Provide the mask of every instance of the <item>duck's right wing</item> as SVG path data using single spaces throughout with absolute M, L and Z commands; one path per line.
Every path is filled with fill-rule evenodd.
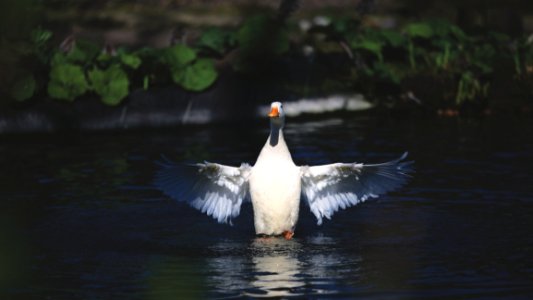
M 231 223 L 231 219 L 239 215 L 241 205 L 247 194 L 248 188 L 248 179 L 251 168 L 249 164 L 243 164 L 239 167 L 234 167 L 208 162 L 191 165 L 186 165 L 178 164 L 167 161 L 159 164 L 161 166 L 155 177 L 155 186 L 173 199 L 186 202 L 193 207 L 214 218 L 220 223 Z

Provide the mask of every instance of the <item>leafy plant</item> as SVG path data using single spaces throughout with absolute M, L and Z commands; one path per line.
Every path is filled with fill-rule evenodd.
M 526 40 L 525 38 L 517 41 L 513 44 L 512 50 L 513 64 L 514 62 L 515 72 L 519 77 L 524 75 L 533 74 L 533 37 L 529 36 Z
M 122 51 L 119 54 L 119 56 L 121 63 L 133 69 L 138 69 L 142 62 L 142 61 L 138 55 L 125 53 L 126 52 Z
M 216 79 L 218 75 L 214 67 L 212 60 L 208 59 L 200 59 L 195 62 L 181 69 L 175 69 L 172 75 L 173 81 L 181 85 L 184 89 L 192 91 L 200 91 L 205 89 L 211 85 Z
M 49 42 L 53 35 L 51 31 L 43 29 L 39 27 L 30 33 L 30 40 L 33 44 L 34 52 L 39 61 L 44 64 L 48 63 L 49 57 Z
M 197 42 L 196 46 L 201 49 L 207 49 L 214 52 L 219 55 L 225 54 L 230 48 L 234 47 L 236 43 L 235 34 L 232 32 L 228 31 L 218 28 L 213 27 L 204 31 Z
M 380 62 L 383 62 L 384 60 L 382 52 L 383 45 L 380 41 L 364 40 L 357 40 L 352 42 L 350 45 L 353 49 L 360 50 L 364 50 L 369 52 L 376 56 Z
M 418 38 L 427 39 L 431 38 L 434 34 L 434 32 L 432 28 L 429 24 L 422 22 L 418 22 L 416 23 L 412 23 L 405 26 L 404 31 L 406 35 L 410 38 Z
M 417 69 L 417 58 L 418 54 L 423 52 L 418 50 L 415 43 L 415 39 L 429 39 L 434 35 L 432 28 L 428 24 L 424 23 L 421 22 L 417 23 L 413 23 L 409 24 L 404 28 L 404 32 L 408 38 L 408 43 L 409 63 L 412 69 Z
M 384 43 L 394 48 L 402 48 L 406 45 L 406 40 L 404 36 L 400 33 L 392 30 L 384 29 L 382 30 L 381 30 L 377 33 L 380 38 L 386 42 Z
M 115 64 L 105 70 L 102 70 L 95 68 L 88 72 L 88 76 L 91 82 L 93 90 L 100 96 L 103 103 L 113 106 L 117 105 L 128 95 L 129 89 L 129 80 L 127 75 L 120 66 Z
M 468 38 L 464 32 L 458 27 L 443 20 L 429 20 L 431 21 L 411 23 L 405 26 L 403 30 L 404 34 L 408 37 L 408 42 L 407 46 L 409 63 L 412 69 L 420 67 L 419 61 L 422 59 L 428 66 L 433 67 L 431 63 L 439 69 L 448 69 L 464 47 L 464 44 L 468 42 Z
M 411 82 L 415 88 L 421 78 L 425 79 L 431 91 L 434 86 L 446 91 L 441 98 L 445 106 L 454 105 L 458 106 L 468 102 L 481 101 L 489 96 L 489 89 L 501 74 L 509 74 L 510 81 L 519 82 L 518 87 L 530 93 L 533 74 L 533 38 L 522 37 L 518 39 L 494 32 L 468 34 L 455 25 L 443 20 L 428 20 L 409 23 L 398 29 L 369 28 L 358 18 L 349 17 L 333 18 L 329 24 L 319 25 L 290 37 L 296 46 L 290 54 L 289 29 L 293 29 L 278 18 L 265 14 L 249 17 L 237 29 L 206 28 L 192 46 L 178 44 L 164 49 L 146 48 L 135 50 L 102 46 L 88 41 L 69 38 L 55 51 L 51 44 L 53 33 L 38 26 L 32 26 L 22 31 L 25 35 L 0 39 L 0 85 L 10 101 L 24 101 L 47 93 L 50 98 L 72 101 L 91 90 L 107 105 L 120 105 L 131 89 L 146 89 L 174 84 L 188 91 L 199 92 L 211 87 L 219 76 L 213 58 L 222 58 L 223 63 L 231 61 L 236 71 L 252 71 L 262 75 L 278 70 L 281 64 L 274 64 L 282 55 L 299 56 L 301 46 L 313 47 L 313 54 L 306 61 L 326 79 L 316 83 L 318 93 L 325 90 L 358 89 L 370 95 L 388 99 L 412 91 Z M 223 57 L 236 46 L 240 50 L 229 56 Z M 327 64 L 331 61 L 343 66 L 334 68 Z M 352 63 L 344 63 L 348 56 Z
M 164 62 L 168 65 L 171 73 L 172 80 L 187 90 L 194 91 L 201 91 L 213 84 L 218 75 L 212 60 L 208 59 L 198 59 L 195 51 L 187 46 L 181 45 L 177 45 L 166 50 L 164 58 Z
M 100 54 L 100 50 L 96 44 L 87 41 L 81 40 L 72 42 L 71 48 L 64 51 L 56 50 L 52 57 L 51 65 L 54 65 L 67 63 L 74 64 L 84 65 L 89 64 Z
M 50 74 L 50 80 L 48 84 L 48 93 L 52 98 L 71 101 L 85 93 L 89 89 L 89 85 L 86 79 L 82 68 L 77 65 L 66 63 L 64 64 L 57 64 L 53 65 Z
M 163 56 L 163 61 L 172 69 L 180 69 L 184 67 L 195 60 L 197 56 L 194 50 L 184 45 L 179 44 L 172 47 L 165 49 Z
M 14 41 L 7 40 L 2 38 L 0 41 L 0 68 L 3 72 L 0 72 L 0 87 L 7 92 L 11 100 L 20 101 L 24 101 L 33 97 L 41 85 L 37 82 L 38 74 L 43 65 L 47 63 L 49 58 L 49 50 L 47 44 L 52 36 L 52 32 L 38 28 L 27 32 L 26 39 L 18 39 Z
M 481 83 L 479 79 L 474 76 L 472 72 L 464 72 L 459 81 L 455 101 L 458 106 L 466 101 L 472 101 L 482 97 L 486 97 L 488 93 L 489 83 Z
M 123 48 L 117 50 L 115 54 L 110 54 L 105 52 L 101 52 L 94 63 L 102 67 L 103 67 L 115 64 L 119 64 L 127 67 L 131 69 L 131 70 L 135 70 L 139 68 L 142 63 L 142 59 L 135 53 L 129 53 Z

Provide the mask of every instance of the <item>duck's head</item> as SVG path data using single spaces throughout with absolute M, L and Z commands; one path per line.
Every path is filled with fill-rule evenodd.
M 285 115 L 283 110 L 283 106 L 281 102 L 272 102 L 271 105 L 271 109 L 269 114 L 268 115 L 271 119 L 274 118 L 284 118 Z
M 271 105 L 271 109 L 269 114 L 268 115 L 271 121 L 271 124 L 276 126 L 277 127 L 282 127 L 284 124 L 285 114 L 283 108 L 283 106 L 281 102 L 272 102 Z

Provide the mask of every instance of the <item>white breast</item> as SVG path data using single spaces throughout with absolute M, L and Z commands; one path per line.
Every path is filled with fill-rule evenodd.
M 301 186 L 300 169 L 293 162 L 282 136 L 278 144 L 274 147 L 270 145 L 268 140 L 261 153 L 256 163 L 252 169 L 249 181 L 250 187 L 250 192 L 254 213 L 254 219 L 256 234 L 265 234 L 269 235 L 280 234 L 284 231 L 293 231 L 298 219 Z

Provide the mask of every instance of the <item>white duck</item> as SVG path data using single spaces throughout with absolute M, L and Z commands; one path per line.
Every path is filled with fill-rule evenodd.
M 283 135 L 285 117 L 282 104 L 278 102 L 273 102 L 269 113 L 271 128 L 270 134 L 254 166 L 243 163 L 239 168 L 208 162 L 191 165 L 180 165 L 169 162 L 161 164 L 162 168 L 157 173 L 155 183 L 158 188 L 174 199 L 188 202 L 191 206 L 212 217 L 220 223 L 231 223 L 231 219 L 239 215 L 242 202 L 250 196 L 253 207 L 255 231 L 259 235 L 282 235 L 287 239 L 292 238 L 298 218 L 301 194 L 303 195 L 312 212 L 318 220 L 318 225 L 322 224 L 323 217 L 329 219 L 340 208 L 344 209 L 402 186 L 407 181 L 412 170 L 410 162 L 405 162 L 406 152 L 398 159 L 381 164 L 339 163 L 316 166 L 296 166 L 293 161 Z

